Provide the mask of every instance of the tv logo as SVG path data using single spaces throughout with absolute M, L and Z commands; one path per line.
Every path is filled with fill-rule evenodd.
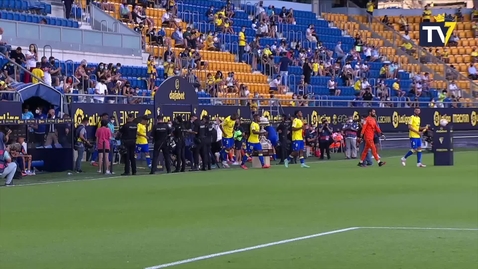
M 420 24 L 419 45 L 423 47 L 443 47 L 447 45 L 450 38 L 456 26 L 457 22 L 424 22 Z

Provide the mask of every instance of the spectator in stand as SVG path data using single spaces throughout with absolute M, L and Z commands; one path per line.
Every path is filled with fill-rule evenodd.
M 406 92 L 401 89 L 400 85 L 400 81 L 399 79 L 395 79 L 397 80 L 392 84 L 392 88 L 397 96 L 398 97 L 404 97 Z
M 284 85 L 288 85 L 288 74 L 289 66 L 292 65 L 292 60 L 290 59 L 290 55 L 288 56 L 287 54 L 283 53 L 281 59 L 280 57 L 279 66 L 279 73 L 281 78 L 282 76 L 283 80 L 284 81 L 282 81 Z
M 474 64 L 472 63 L 470 63 L 470 66 L 468 68 L 468 78 L 473 80 L 478 79 L 478 71 L 477 73 L 476 68 Z
M 37 61 L 37 46 L 34 44 L 30 44 L 29 49 L 25 54 L 26 60 L 26 69 L 30 71 L 31 72 L 35 67 L 36 69 Z M 25 74 L 24 72 L 24 82 L 26 83 L 30 83 L 32 80 L 30 73 L 26 72 Z
M 41 59 L 41 67 L 44 73 L 44 78 L 43 80 L 46 85 L 51 86 L 52 86 L 52 78 L 50 72 L 51 65 L 48 61 L 46 56 L 43 56 Z
M 148 57 L 147 64 L 147 73 L 149 78 L 147 81 L 147 86 L 148 90 L 152 91 L 155 85 L 155 83 L 157 76 L 156 63 L 153 55 L 150 54 Z
M 170 28 L 179 28 L 179 24 L 176 21 L 175 17 L 172 13 L 171 11 L 167 11 L 169 12 L 165 12 L 162 17 L 162 26 Z
M 211 23 L 215 21 L 215 15 L 214 6 L 210 6 L 210 7 L 206 12 L 206 14 L 205 14 L 208 19 L 209 22 Z
M 102 97 L 108 93 L 108 89 L 107 88 L 105 79 L 103 79 L 103 78 L 98 80 L 95 87 L 95 95 L 93 99 L 95 100 L 95 103 L 104 103 L 105 101 L 105 97 Z
M 132 13 L 130 11 L 128 7 L 128 5 L 127 0 L 123 0 L 120 6 L 120 15 L 122 20 L 128 23 L 133 23 Z
M 183 48 L 187 47 L 187 42 L 184 37 L 183 35 L 182 28 L 180 27 L 178 27 L 176 31 L 174 31 L 172 35 L 172 39 L 175 41 L 175 47 Z
M 340 60 L 346 56 L 343 50 L 342 49 L 341 44 L 342 44 L 340 40 L 335 47 L 335 52 L 337 56 L 337 60 Z
M 281 77 L 279 74 L 277 77 L 270 81 L 269 86 L 269 92 L 272 93 L 286 93 L 286 88 L 281 82 Z
M 456 83 L 453 79 L 449 84 L 448 87 L 448 91 L 450 95 L 449 97 L 453 99 L 457 99 L 458 100 L 462 97 L 461 92 Z
M 318 37 L 316 33 L 315 34 L 315 29 L 314 25 L 309 25 L 309 26 L 306 31 L 306 38 L 311 42 L 318 42 Z
M 154 22 L 143 13 L 144 12 L 143 7 L 142 7 L 138 5 L 133 8 L 132 17 L 134 23 L 141 24 L 141 23 L 145 24 L 149 27 L 154 27 Z
M 75 73 L 76 80 L 77 78 L 79 82 L 80 82 L 78 86 L 80 93 L 86 93 L 90 85 L 89 75 L 90 69 L 87 68 L 87 62 L 86 60 L 82 60 L 80 64 L 76 70 Z
M 388 26 L 388 27 L 392 27 L 392 24 L 388 17 L 388 15 L 385 15 L 382 19 L 382 23 Z
M 175 74 L 175 70 L 177 66 L 175 62 L 174 62 L 170 56 L 168 56 L 165 63 L 163 63 L 164 67 L 164 74 L 165 78 L 174 76 Z
M 0 27 L 0 52 L 8 57 L 9 54 L 11 50 L 11 45 L 7 44 L 7 42 L 3 41 L 2 42 L 2 37 L 4 32 L 3 28 Z
M 368 102 L 363 105 L 366 106 L 371 106 L 371 103 L 368 103 L 372 101 L 374 97 L 372 93 L 371 94 L 371 90 L 370 88 L 366 88 L 364 94 L 362 96 L 362 100 Z
M 42 81 L 39 80 L 44 80 L 44 72 L 41 67 L 41 63 L 39 62 L 37 62 L 36 65 L 36 67 L 31 71 L 33 75 L 32 79 L 32 83 L 35 84 L 37 84 Z
M 337 86 L 338 86 L 334 76 L 333 75 L 329 81 L 328 80 L 327 86 L 329 90 L 329 94 L 332 95 L 339 96 L 341 92 L 341 90 L 339 90 Z
M 424 9 L 422 16 L 422 22 L 430 22 L 432 14 L 432 11 L 428 8 L 431 7 L 427 4 Z

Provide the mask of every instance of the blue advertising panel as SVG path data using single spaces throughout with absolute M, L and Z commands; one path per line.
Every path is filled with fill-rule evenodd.
M 22 104 L 21 102 L 17 102 L 3 101 L 4 102 L 0 102 L 0 122 L 8 123 L 10 121 L 16 120 L 20 120 L 22 117 Z

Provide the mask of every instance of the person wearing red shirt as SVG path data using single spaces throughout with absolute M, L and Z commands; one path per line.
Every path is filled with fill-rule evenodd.
M 371 150 L 373 156 L 378 163 L 380 167 L 386 164 L 380 160 L 380 156 L 378 155 L 376 147 L 374 141 L 375 134 L 382 136 L 382 132 L 376 122 L 376 111 L 373 109 L 369 109 L 368 116 L 365 120 L 362 130 L 361 135 L 363 139 L 365 144 L 364 149 L 362 153 L 361 159 L 358 166 L 365 167 L 368 165 L 364 162 L 367 156 L 368 151 Z

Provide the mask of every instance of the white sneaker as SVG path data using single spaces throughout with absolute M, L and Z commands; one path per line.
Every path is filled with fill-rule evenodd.
M 421 163 L 419 163 L 418 162 L 417 167 L 424 168 L 427 166 Z
M 229 168 L 229 166 L 227 162 L 225 161 L 223 161 L 222 164 L 225 168 Z
M 101 174 L 103 172 L 100 170 L 96 171 Z
M 238 163 L 237 161 L 231 164 L 235 166 L 240 165 L 240 163 Z
M 402 166 L 406 166 L 406 159 L 402 157 L 401 160 Z
M 107 175 L 111 175 L 112 173 L 111 172 L 107 170 L 106 173 Z

